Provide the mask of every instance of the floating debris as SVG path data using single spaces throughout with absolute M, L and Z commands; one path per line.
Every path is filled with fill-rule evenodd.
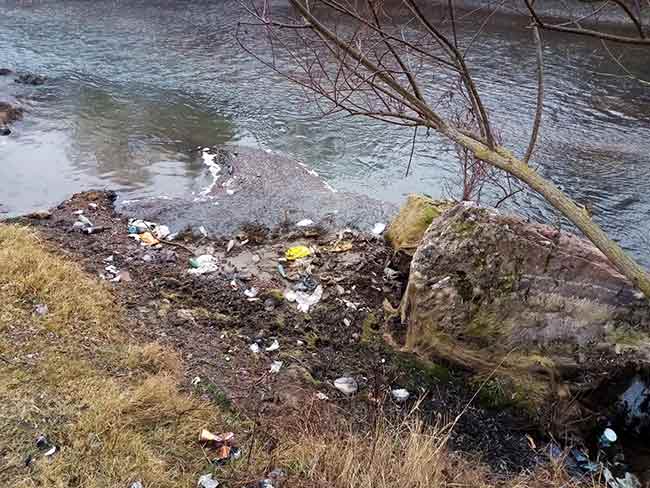
M 310 219 L 304 219 L 296 223 L 296 226 L 299 227 L 307 227 L 312 226 L 316 223 Z

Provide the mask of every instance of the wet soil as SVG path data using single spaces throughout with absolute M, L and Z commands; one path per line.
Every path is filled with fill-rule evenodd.
M 348 231 L 333 232 L 315 228 L 288 228 L 271 231 L 259 225 L 246 225 L 233 237 L 234 247 L 227 253 L 229 239 L 219 240 L 182 236 L 171 242 L 147 248 L 127 235 L 128 218 L 113 210 L 114 194 L 107 192 L 80 192 L 46 214 L 37 214 L 12 220 L 35 227 L 55 250 L 80 264 L 88 272 L 114 281 L 109 282 L 127 313 L 129 331 L 137 341 L 157 341 L 174 347 L 182 356 L 185 366 L 185 385 L 242 416 L 254 420 L 273 446 L 274 432 L 305 428 L 305 423 L 321 422 L 317 427 L 327 429 L 340 419 L 364 430 L 379 411 L 389 416 L 403 416 L 420 400 L 419 410 L 433 422 L 449 423 L 464 410 L 450 438 L 450 449 L 480 457 L 499 476 L 509 476 L 545 460 L 541 436 L 524 416 L 508 408 L 492 409 L 473 398 L 477 388 L 468 386 L 466 372 L 424 361 L 399 348 L 400 325 L 386 304 L 397 306 L 407 277 L 395 261 L 392 251 L 379 237 Z M 280 296 L 283 291 L 303 287 L 308 290 L 319 284 L 323 287 L 323 298 L 306 313 Z M 187 273 L 192 254 L 213 254 L 219 261 L 218 271 L 200 276 Z M 333 387 L 335 378 L 352 375 L 361 385 L 357 394 L 348 398 Z M 283 260 L 285 249 L 298 244 L 312 248 L 312 256 L 294 263 Z M 79 210 L 96 226 L 103 226 L 103 232 L 86 234 L 72 230 Z M 407 388 L 412 395 L 406 404 L 395 404 L 389 391 L 393 388 Z M 272 361 L 283 361 L 279 374 L 269 372 Z M 276 351 L 265 351 L 276 339 L 280 345 Z M 249 347 L 256 342 L 262 351 L 254 354 Z M 253 288 L 258 292 L 253 298 L 244 294 Z

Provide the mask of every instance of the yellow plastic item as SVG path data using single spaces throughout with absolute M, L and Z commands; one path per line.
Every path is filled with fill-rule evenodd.
M 145 246 L 149 246 L 158 244 L 160 241 L 153 236 L 150 232 L 145 232 L 139 235 L 139 239 Z
M 287 260 L 291 261 L 307 257 L 311 255 L 311 251 L 308 247 L 304 246 L 297 246 L 286 249 L 285 256 Z

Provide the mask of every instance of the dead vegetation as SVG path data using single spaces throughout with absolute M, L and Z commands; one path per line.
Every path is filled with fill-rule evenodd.
M 3 440 L 0 450 L 0 485 L 7 486 L 98 487 L 103 486 L 126 487 L 137 479 L 148 487 L 191 486 L 207 463 L 195 441 L 198 430 L 206 425 L 218 428 L 224 424 L 214 407 L 196 400 L 179 390 L 178 379 L 182 372 L 180 360 L 174 352 L 155 344 L 140 346 L 127 336 L 120 321 L 121 312 L 108 289 L 84 274 L 79 267 L 48 252 L 32 232 L 24 228 L 0 226 L 0 300 L 3 306 L 0 321 L 0 428 Z M 45 434 L 61 451 L 48 459 L 33 446 L 37 434 Z M 43 317 L 33 312 L 36 304 L 47 304 L 48 311 Z M 25 462 L 30 453 L 33 460 Z

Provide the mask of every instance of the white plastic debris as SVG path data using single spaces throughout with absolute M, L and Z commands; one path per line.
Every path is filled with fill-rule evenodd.
M 349 327 L 351 325 L 351 321 L 347 318 L 345 318 L 344 317 L 343 322 L 346 327 Z
M 201 381 L 201 378 L 199 376 L 195 376 L 197 377 L 194 377 L 191 383 L 194 386 L 198 385 Z
M 297 297 L 297 293 L 295 291 L 291 290 L 287 290 L 284 292 L 284 296 L 285 300 L 292 303 L 296 301 Z
M 393 399 L 398 403 L 402 403 L 408 400 L 410 396 L 410 394 L 408 390 L 401 388 L 397 389 L 393 389 L 391 392 Z
M 309 294 L 305 292 L 295 292 L 295 298 L 299 310 L 305 313 L 307 313 L 311 307 L 320 301 L 323 293 L 323 289 L 321 285 L 318 285 L 312 294 Z
M 317 399 L 324 401 L 330 400 L 329 399 L 329 398 L 326 394 L 321 392 L 317 392 L 316 395 Z
M 52 446 L 50 449 L 43 453 L 44 456 L 49 457 L 54 455 L 58 450 L 57 446 Z
M 267 353 L 268 352 L 272 352 L 278 350 L 280 347 L 279 343 L 277 339 L 274 339 L 271 345 L 266 348 Z
M 310 219 L 303 219 L 296 223 L 296 226 L 299 227 L 306 227 L 313 226 L 315 222 Z
M 41 317 L 42 317 L 48 314 L 49 310 L 48 305 L 43 303 L 39 304 L 37 304 L 34 308 L 34 310 L 35 314 Z
M 232 239 L 227 243 L 226 253 L 229 253 L 233 248 L 235 244 L 235 241 L 236 240 Z
M 79 222 L 83 223 L 84 225 L 88 227 L 92 227 L 93 225 L 91 221 L 86 217 L 83 214 L 79 214 L 77 218 Z
M 249 348 L 254 354 L 258 354 L 261 350 L 261 349 L 257 343 L 254 343 L 250 345 Z
M 204 236 L 202 237 L 207 237 L 208 234 L 206 228 L 204 226 L 200 226 L 198 230 Z
M 153 235 L 158 239 L 164 239 L 168 237 L 171 233 L 169 227 L 168 227 L 164 225 L 159 225 L 155 227 L 153 231 Z
M 211 255 L 206 254 L 190 259 L 190 264 L 192 267 L 188 272 L 191 274 L 195 274 L 199 275 L 214 272 L 218 270 L 218 262 L 216 258 Z
M 270 373 L 276 374 L 279 373 L 280 370 L 283 365 L 283 361 L 273 361 L 270 368 Z
M 131 488 L 144 488 L 142 483 L 139 481 L 135 481 L 128 487 Z
M 340 377 L 334 381 L 334 387 L 346 395 L 351 395 L 355 394 L 358 390 L 358 383 L 354 378 L 350 377 Z
M 98 205 L 95 203 L 90 203 L 89 202 L 88 207 L 94 209 L 98 208 Z
M 244 291 L 244 295 L 249 298 L 255 298 L 258 294 L 258 290 L 254 287 L 252 287 Z
M 386 224 L 384 223 L 376 223 L 373 228 L 372 231 L 373 234 L 378 235 L 382 234 L 386 228 Z
M 211 474 L 206 474 L 199 477 L 197 484 L 197 488 L 216 488 L 220 485 L 218 481 L 213 479 L 213 475 L 210 473 Z

